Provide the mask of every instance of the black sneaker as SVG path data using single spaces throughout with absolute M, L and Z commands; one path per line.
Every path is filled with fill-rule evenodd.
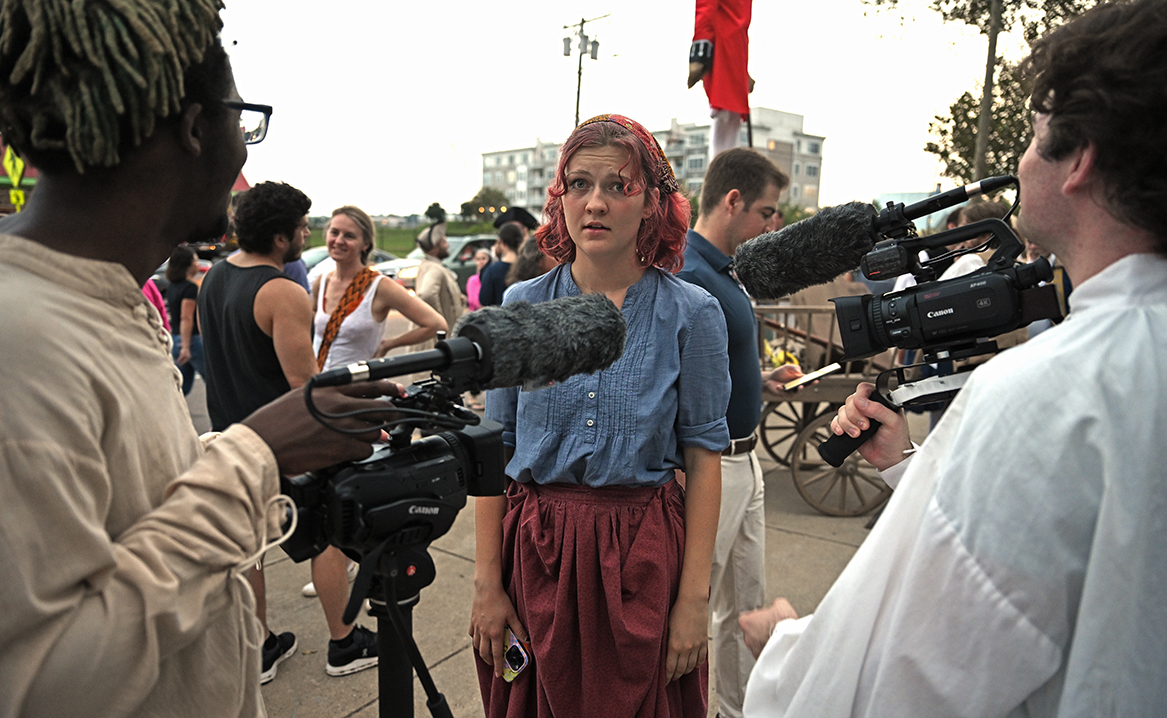
M 290 632 L 279 634 L 269 634 L 269 638 L 262 647 L 262 661 L 261 686 L 273 680 L 277 673 L 278 665 L 293 655 L 297 647 L 297 640 L 294 634 Z M 274 641 L 270 639 L 274 637 Z
M 330 640 L 328 648 L 328 661 L 326 667 L 327 674 L 331 676 L 341 676 L 350 674 L 378 665 L 378 650 L 376 633 L 359 625 L 355 625 L 349 637 L 351 641 L 347 647 L 341 647 L 337 641 Z

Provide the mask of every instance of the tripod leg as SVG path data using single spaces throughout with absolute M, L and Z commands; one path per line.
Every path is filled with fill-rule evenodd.
M 413 718 L 413 673 L 415 669 L 427 696 L 427 707 L 433 718 L 452 718 L 446 699 L 436 688 L 412 635 L 412 608 L 420 601 L 420 593 L 398 600 L 396 581 L 398 574 L 395 554 L 389 554 L 391 565 L 379 575 L 382 583 L 384 603 L 374 602 L 372 612 L 378 620 L 379 682 L 379 714 L 381 718 Z
M 389 615 L 385 605 L 374 605 L 373 613 L 377 618 L 379 710 L 379 718 L 414 718 L 413 686 L 413 670 L 406 646 Z M 407 608 L 403 621 L 409 631 L 412 626 L 412 610 Z M 395 610 L 395 606 L 387 608 L 390 611 Z

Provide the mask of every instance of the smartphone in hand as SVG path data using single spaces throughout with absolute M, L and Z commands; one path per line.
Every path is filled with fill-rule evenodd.
M 834 373 L 842 369 L 842 365 L 836 362 L 804 375 L 783 385 L 783 391 L 790 391 L 804 385 L 830 374 Z
M 506 641 L 507 645 L 504 654 L 503 679 L 507 682 L 512 682 L 531 662 L 531 655 L 529 647 L 517 639 L 512 630 L 508 627 L 506 634 Z

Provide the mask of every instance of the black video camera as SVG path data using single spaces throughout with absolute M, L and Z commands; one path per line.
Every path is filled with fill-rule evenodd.
M 869 279 L 887 279 L 911 272 L 921 283 L 896 293 L 833 298 L 846 360 L 864 359 L 892 347 L 921 350 L 925 364 L 995 353 L 999 348 L 993 338 L 1038 320 L 1062 317 L 1055 288 L 1047 283 L 1054 275 L 1046 259 L 1019 266 L 1016 261 L 1025 247 L 1002 219 L 987 219 L 925 237 L 918 237 L 912 220 L 955 205 L 972 195 L 1019 183 L 1014 176 L 994 177 L 906 206 L 889 202 L 874 220 L 874 231 L 882 238 L 862 260 L 861 269 Z M 955 396 L 969 375 L 930 376 L 918 381 L 908 381 L 907 366 L 880 373 L 872 398 L 891 408 L 925 405 Z M 874 419 L 858 437 L 832 436 L 818 446 L 821 457 L 837 468 L 881 426 Z M 936 282 L 937 265 L 964 254 L 982 251 L 993 246 L 996 250 L 985 266 L 969 274 Z M 965 243 L 986 234 L 990 237 L 977 246 L 945 251 L 935 256 L 927 252 Z M 1006 218 L 1017 208 L 1015 201 Z M 898 387 L 889 389 L 893 379 Z
M 332 543 L 357 561 L 373 551 L 424 547 L 447 532 L 469 496 L 501 495 L 505 490 L 504 457 L 501 426 L 460 406 L 461 392 L 480 388 L 464 366 L 474 359 L 451 361 L 439 342 L 439 350 L 398 357 L 404 373 L 438 368 L 437 377 L 410 386 L 393 404 L 403 417 L 392 423 L 389 442 L 363 461 L 345 463 L 281 480 L 281 489 L 296 503 L 297 527 L 283 547 L 296 562 L 312 557 Z M 414 442 L 414 429 L 431 435 Z M 305 391 L 311 403 L 311 381 Z
M 910 272 L 922 283 L 899 292 L 834 299 L 846 359 L 867 358 L 891 347 L 922 350 L 927 361 L 965 357 L 997 351 L 991 338 L 1044 318 L 1061 318 L 1055 288 L 1038 284 L 1052 280 L 1052 269 L 1044 257 L 1031 264 L 1015 264 L 1025 247 L 1002 219 L 987 219 L 925 237 L 919 237 L 911 220 L 949 206 L 934 198 L 908 207 L 890 202 L 875 219 L 875 231 L 883 238 L 864 258 L 860 268 L 870 280 L 888 279 Z M 981 251 L 991 246 L 997 248 L 986 266 L 966 275 L 936 282 L 936 265 L 964 254 Z M 952 250 L 921 260 L 921 253 L 967 242 L 985 234 L 990 237 L 978 246 Z M 1016 185 L 1015 177 L 986 179 L 1001 187 L 1006 179 Z

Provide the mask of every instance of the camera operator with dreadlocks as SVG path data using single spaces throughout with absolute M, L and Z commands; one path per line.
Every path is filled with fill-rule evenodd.
M 379 432 L 347 438 L 312 419 L 301 394 L 287 394 L 205 445 L 196 436 L 170 354 L 171 338 L 139 288 L 179 242 L 223 235 L 229 191 L 246 158 L 238 95 L 220 40 L 219 0 L 119 0 L 115 2 L 1 0 L 0 16 L 0 134 L 41 173 L 27 209 L 0 221 L 0 302 L 19 307 L 0 327 L 0 491 L 5 503 L 0 519 L 4 548 L 0 568 L 0 715 L 59 716 L 258 716 L 264 713 L 259 686 L 261 638 L 244 572 L 279 533 L 278 477 L 369 455 Z M 327 412 L 372 409 L 383 402 L 321 391 L 316 404 Z M 370 426 L 350 419 L 352 430 Z

